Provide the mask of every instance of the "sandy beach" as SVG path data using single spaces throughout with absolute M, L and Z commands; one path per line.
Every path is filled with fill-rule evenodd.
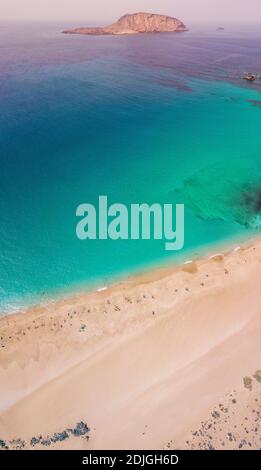
M 261 449 L 261 416 L 261 239 L 239 247 L 233 247 L 225 253 L 219 253 L 172 268 L 158 270 L 123 282 L 100 292 L 83 293 L 14 315 L 3 316 L 0 320 L 0 444 L 0 448 L 67 449 Z

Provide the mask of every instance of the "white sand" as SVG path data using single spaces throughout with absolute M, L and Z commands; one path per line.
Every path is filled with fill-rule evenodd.
M 178 268 L 152 272 L 99 292 L 78 295 L 44 307 L 33 308 L 23 314 L 5 317 L 0 320 L 0 381 L 1 387 L 0 414 L 0 438 L 6 441 L 21 438 L 29 448 L 32 436 L 50 436 L 83 421 L 90 427 L 89 439 L 71 436 L 62 442 L 51 444 L 50 448 L 122 449 L 207 448 L 212 444 L 216 448 L 237 448 L 244 441 L 243 449 L 251 446 L 255 448 L 261 447 L 260 423 L 256 409 L 253 414 L 253 402 L 260 408 L 261 383 L 251 376 L 261 369 L 261 243 L 259 239 L 250 246 L 183 265 Z M 211 414 L 221 403 L 227 410 L 214 420 Z M 247 375 L 253 382 L 252 390 L 245 387 L 243 380 Z M 212 434 L 201 427 L 203 422 L 216 428 Z M 234 428 L 233 440 L 227 435 L 232 424 Z M 244 430 L 243 421 L 248 421 L 248 433 Z M 201 429 L 200 435 L 191 435 Z

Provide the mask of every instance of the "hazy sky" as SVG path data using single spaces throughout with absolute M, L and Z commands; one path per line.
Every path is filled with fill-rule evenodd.
M 179 18 L 185 22 L 195 20 L 241 20 L 261 22 L 261 0 L 0 0 L 0 19 L 26 20 L 28 19 L 43 20 L 80 21 L 83 23 L 88 23 L 92 21 L 110 21 L 116 19 L 124 13 L 133 13 L 139 11 L 144 11 L 167 14 L 175 16 Z

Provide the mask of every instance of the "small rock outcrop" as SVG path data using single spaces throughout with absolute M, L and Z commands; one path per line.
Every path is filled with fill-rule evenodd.
M 123 16 L 115 23 L 106 27 L 88 28 L 79 28 L 63 31 L 63 33 L 68 34 L 98 35 L 125 35 L 147 33 L 177 32 L 189 31 L 183 22 L 176 18 L 168 16 L 148 13 L 136 13 L 134 14 L 127 14 Z

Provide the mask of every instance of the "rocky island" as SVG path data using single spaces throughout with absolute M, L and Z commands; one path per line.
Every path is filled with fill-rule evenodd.
M 125 35 L 145 33 L 179 32 L 189 31 L 183 22 L 176 18 L 168 16 L 148 13 L 137 13 L 133 14 L 127 14 L 123 16 L 116 22 L 106 27 L 85 27 L 62 31 L 67 34 L 99 35 Z

